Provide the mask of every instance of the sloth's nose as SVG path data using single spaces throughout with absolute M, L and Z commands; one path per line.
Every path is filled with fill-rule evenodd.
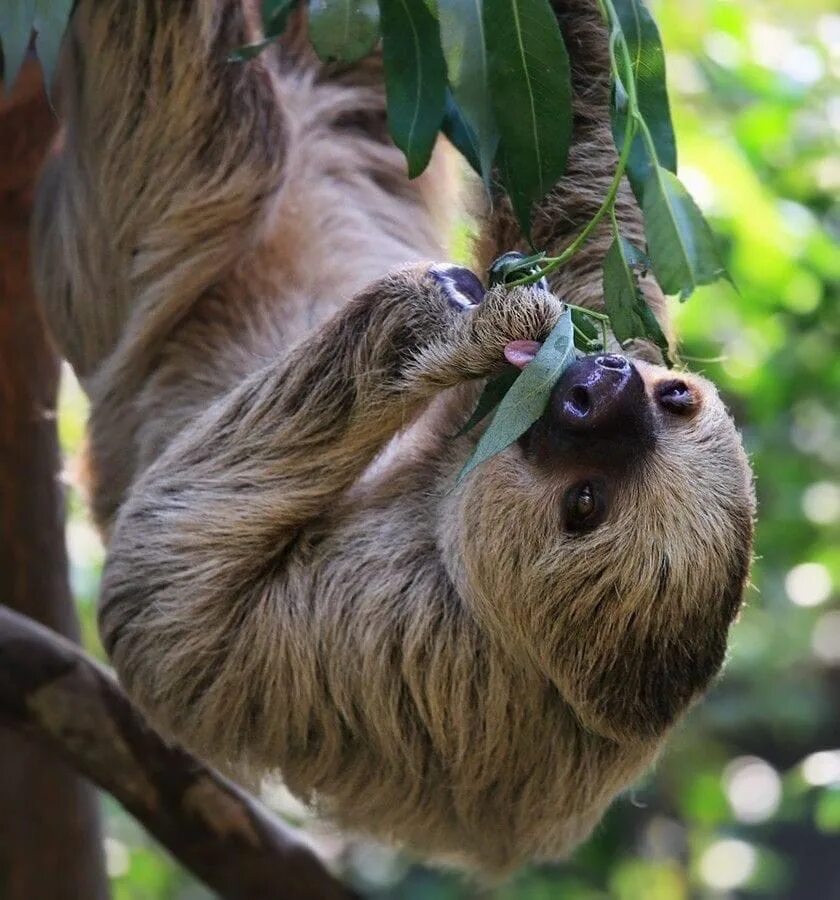
M 580 359 L 567 369 L 552 393 L 550 415 L 554 422 L 561 429 L 582 435 L 605 436 L 634 433 L 646 412 L 646 400 L 643 382 L 636 368 L 622 356 L 608 354 Z

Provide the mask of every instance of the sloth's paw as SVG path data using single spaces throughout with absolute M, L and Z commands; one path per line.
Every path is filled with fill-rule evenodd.
M 498 370 L 507 362 L 522 367 L 533 357 L 540 342 L 549 334 L 561 315 L 563 308 L 561 301 L 547 291 L 534 287 L 519 287 L 511 289 L 496 287 L 487 292 L 482 303 L 466 315 L 460 328 L 459 357 L 461 365 L 474 377 L 489 375 Z
M 443 386 L 490 375 L 500 370 L 508 361 L 523 367 L 533 357 L 534 347 L 551 331 L 562 311 L 562 304 L 556 297 L 539 287 L 494 288 L 486 290 L 476 275 L 467 268 L 449 264 L 434 264 L 427 267 L 419 280 L 433 283 L 435 295 L 445 301 L 451 314 L 438 321 L 437 332 L 429 343 L 421 348 L 416 358 L 416 365 L 425 378 Z

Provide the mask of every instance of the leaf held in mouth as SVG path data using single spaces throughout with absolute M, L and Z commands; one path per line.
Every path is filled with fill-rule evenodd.
M 563 373 L 576 358 L 573 337 L 571 310 L 566 308 L 535 357 L 517 377 L 502 399 L 487 429 L 480 439 L 472 455 L 459 474 L 458 481 L 462 481 L 471 471 L 515 442 L 545 411 L 552 391 Z

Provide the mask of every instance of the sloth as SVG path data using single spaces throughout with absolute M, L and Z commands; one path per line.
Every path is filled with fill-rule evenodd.
M 86 466 L 92 511 L 108 545 L 99 607 L 102 638 L 124 688 L 156 728 L 243 779 L 278 772 L 293 792 L 334 823 L 462 867 L 504 874 L 526 861 L 561 859 L 587 836 L 614 797 L 652 764 L 672 727 L 718 672 L 749 571 L 753 512 L 752 478 L 736 429 L 711 382 L 664 367 L 656 349 L 641 342 L 580 359 L 565 372 L 540 420 L 517 442 L 458 482 L 457 476 L 482 430 L 459 434 L 485 382 L 509 361 L 524 368 L 569 302 L 601 309 L 600 266 L 610 238 L 606 226 L 542 289 L 486 290 L 472 270 L 446 263 L 446 238 L 464 205 L 451 149 L 442 140 L 426 173 L 412 181 L 388 136 L 380 57 L 376 53 L 354 65 L 321 64 L 312 54 L 301 14 L 267 53 L 242 65 L 227 62 L 231 49 L 260 37 L 255 4 L 235 0 L 78 0 L 65 44 L 61 81 L 64 133 L 40 180 L 34 234 L 36 279 L 51 328 L 91 400 Z M 599 206 L 616 163 L 609 127 L 607 41 L 595 0 L 556 0 L 555 9 L 573 61 L 574 138 L 566 174 L 534 213 L 534 245 L 556 252 L 569 244 Z M 480 212 L 475 271 L 505 250 L 528 248 L 505 199 Z M 616 212 L 626 237 L 643 243 L 640 212 L 625 185 Z M 667 332 L 667 310 L 659 287 L 646 275 L 642 289 Z

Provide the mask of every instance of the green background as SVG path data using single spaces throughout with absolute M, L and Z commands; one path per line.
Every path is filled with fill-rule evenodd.
M 685 0 L 654 4 L 666 49 L 681 176 L 714 225 L 739 292 L 724 284 L 702 289 L 675 311 L 684 359 L 718 383 L 740 425 L 755 467 L 759 500 L 757 556 L 746 607 L 732 633 L 730 657 L 724 676 L 674 734 L 657 768 L 642 782 L 618 800 L 592 838 L 567 864 L 526 870 L 504 887 L 481 889 L 452 876 L 426 869 L 389 850 L 313 829 L 313 840 L 338 869 L 370 897 L 432 900 L 464 898 L 671 900 L 692 897 L 840 898 L 840 892 L 840 341 L 840 155 L 840 14 L 829 0 Z M 104 798 L 107 862 L 116 898 L 194 898 L 210 896 L 163 853 L 110 798 Z M 94 604 L 103 553 L 77 495 L 71 493 L 68 533 L 73 583 L 89 649 L 101 654 L 95 635 Z M 83 397 L 69 376 L 62 391 L 61 433 L 70 469 L 82 438 L 85 414 Z M 279 788 L 268 795 L 294 822 L 304 814 Z M 466 259 L 467 225 L 453 239 L 454 253 Z

